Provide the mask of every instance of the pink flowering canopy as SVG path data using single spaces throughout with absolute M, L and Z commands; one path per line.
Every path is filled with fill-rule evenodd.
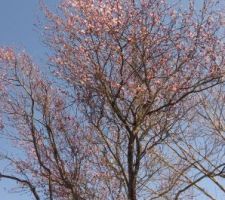
M 50 21 L 49 25 L 45 27 L 50 35 L 48 42 L 52 45 L 56 53 L 51 60 L 58 67 L 56 73 L 78 87 L 97 88 L 103 85 L 107 85 L 112 92 L 120 94 L 124 99 L 129 101 L 136 97 L 137 93 L 145 93 L 146 97 L 152 104 L 156 108 L 161 106 L 169 102 L 174 102 L 178 100 L 188 93 L 200 90 L 218 81 L 218 72 L 221 76 L 224 73 L 221 67 L 223 64 L 224 44 L 222 39 L 223 25 L 221 15 L 216 13 L 212 16 L 212 11 L 205 7 L 197 14 L 191 4 L 189 9 L 181 13 L 164 1 L 148 1 L 63 1 L 60 7 L 64 16 L 63 17 L 55 16 L 51 13 L 47 13 Z
M 223 143 L 218 143 L 218 139 L 225 140 L 218 131 L 218 124 L 222 124 L 223 117 L 218 117 L 216 127 L 213 119 L 217 113 L 222 113 L 224 108 L 220 98 L 213 99 L 220 95 L 224 84 L 225 66 L 224 16 L 217 2 L 210 0 L 204 0 L 197 7 L 192 0 L 182 4 L 161 0 L 63 0 L 59 5 L 58 13 L 51 12 L 45 5 L 41 4 L 47 20 L 43 28 L 45 43 L 53 50 L 48 62 L 52 69 L 44 76 L 41 72 L 42 68 L 35 65 L 30 57 L 24 52 L 18 54 L 10 48 L 0 48 L 0 127 L 3 135 L 14 142 L 14 147 L 22 152 L 22 157 L 15 153 L 12 157 L 1 152 L 2 160 L 11 165 L 9 170 L 0 170 L 0 177 L 17 181 L 21 189 L 29 189 L 36 200 L 46 199 L 53 200 L 96 200 L 117 199 L 121 200 L 154 199 L 189 199 L 200 193 L 211 199 L 216 199 L 200 185 L 202 180 L 209 179 L 224 192 L 222 185 L 215 177 L 225 178 L 221 175 L 225 166 L 224 156 L 220 155 L 220 160 L 215 159 L 223 147 Z M 207 106 L 213 101 L 217 106 Z

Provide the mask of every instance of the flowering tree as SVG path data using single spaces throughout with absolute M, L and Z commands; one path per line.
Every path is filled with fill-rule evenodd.
M 214 178 L 222 174 L 225 165 L 224 157 L 218 162 L 214 162 L 217 152 L 209 142 L 216 136 L 208 131 L 206 137 L 203 130 L 198 132 L 204 124 L 198 119 L 203 115 L 204 102 L 202 96 L 218 85 L 223 85 L 225 71 L 224 62 L 225 51 L 224 34 L 224 18 L 212 1 L 208 0 L 203 1 L 201 9 L 197 10 L 193 2 L 189 2 L 185 9 L 163 0 L 135 0 L 131 1 L 107 0 L 63 0 L 60 5 L 60 14 L 56 15 L 43 6 L 48 22 L 44 27 L 45 41 L 53 50 L 53 54 L 50 58 L 50 63 L 53 67 L 53 76 L 58 80 L 52 84 L 49 77 L 44 78 L 26 54 L 16 55 L 11 49 L 2 49 L 0 53 L 2 75 L 0 80 L 2 124 L 3 132 L 18 142 L 16 148 L 22 149 L 22 157 L 2 155 L 3 161 L 12 163 L 12 171 L 0 173 L 1 177 L 18 181 L 22 188 L 29 188 L 36 199 L 127 199 L 131 200 L 142 199 L 189 199 L 200 192 L 211 199 L 216 199 L 198 183 L 208 177 L 224 192 L 223 186 Z M 211 97 L 207 94 L 204 100 Z
M 88 186 L 91 176 L 90 172 L 91 166 L 90 162 L 91 158 L 90 152 L 95 150 L 87 143 L 89 136 L 88 131 L 84 131 L 81 123 L 77 122 L 76 115 L 69 113 L 66 108 L 67 104 L 65 95 L 58 89 L 53 88 L 51 83 L 43 79 L 39 71 L 26 54 L 15 55 L 10 49 L 1 50 L 1 59 L 4 63 L 1 69 L 2 74 L 1 91 L 1 111 L 3 115 L 4 126 L 11 127 L 4 132 L 9 138 L 14 140 L 17 157 L 12 157 L 8 155 L 1 155 L 6 165 L 6 169 L 10 165 L 11 170 L 15 170 L 15 174 L 0 174 L 1 178 L 7 178 L 15 180 L 20 183 L 22 188 L 29 187 L 36 199 L 42 199 L 38 192 L 42 193 L 44 198 L 53 199 L 84 199 L 93 198 L 93 188 L 95 183 Z M 24 150 L 19 153 L 19 149 Z

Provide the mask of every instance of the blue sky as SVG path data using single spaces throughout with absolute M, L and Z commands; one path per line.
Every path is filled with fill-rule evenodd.
M 36 29 L 34 25 L 38 22 L 38 18 L 42 16 L 40 11 L 39 6 L 38 0 L 0 0 L 0 46 L 9 46 L 15 48 L 19 50 L 24 49 L 32 56 L 36 63 L 44 65 L 45 61 L 46 55 L 47 50 L 42 43 L 40 35 Z M 27 195 L 13 194 L 9 194 L 8 189 L 14 184 L 10 181 L 0 181 L 0 200 L 31 200 L 31 196 Z M 46 2 L 49 6 L 53 8 L 57 1 L 58 0 L 46 0 Z M 2 141 L 0 141 L 0 146 L 1 145 Z
M 40 41 L 41 40 L 37 32 L 38 31 L 34 31 L 35 27 L 34 28 L 34 23 L 36 23 L 39 12 L 38 0 L 1 0 L 0 3 L 0 45 L 7 46 L 15 47 L 25 49 L 35 57 L 35 58 L 42 57 L 43 51 L 43 46 Z

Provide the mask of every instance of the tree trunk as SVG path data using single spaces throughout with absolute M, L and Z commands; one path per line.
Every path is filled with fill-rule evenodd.
M 134 168 L 134 138 L 132 135 L 129 139 L 128 150 L 128 172 L 129 176 L 128 189 L 128 199 L 130 200 L 134 200 L 138 199 L 136 197 L 136 176 Z
M 131 200 L 137 200 L 136 195 L 136 179 L 134 178 L 132 182 L 129 182 L 128 195 L 128 199 Z

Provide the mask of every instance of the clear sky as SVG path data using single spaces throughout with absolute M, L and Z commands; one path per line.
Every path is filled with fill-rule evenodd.
M 45 57 L 47 50 L 42 43 L 40 35 L 34 26 L 37 22 L 41 15 L 38 0 L 0 0 L 0 46 L 9 46 L 15 48 L 19 50 L 24 49 L 32 56 L 36 63 L 44 65 L 45 61 Z M 31 200 L 31 197 L 27 195 L 14 194 L 10 194 L 7 192 L 11 185 L 12 187 L 12 182 L 8 181 L 0 181 L 0 200 Z M 51 8 L 56 4 L 57 0 L 44 0 Z M 2 146 L 3 141 L 0 141 L 0 145 Z

